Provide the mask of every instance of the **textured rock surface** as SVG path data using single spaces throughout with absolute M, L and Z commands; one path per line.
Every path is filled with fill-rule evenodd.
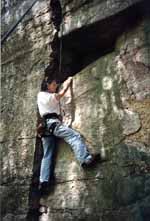
M 72 87 L 67 93 L 62 102 L 66 111 L 64 121 L 80 132 L 86 139 L 87 144 L 92 152 L 99 151 L 108 157 L 109 161 L 99 164 L 95 168 L 85 171 L 78 164 L 69 146 L 60 141 L 56 162 L 56 182 L 49 196 L 39 202 L 48 207 L 47 213 L 42 215 L 39 220 L 60 221 L 92 220 L 97 221 L 148 221 L 150 216 L 150 126 L 150 117 L 149 113 L 150 105 L 150 93 L 149 82 L 150 78 L 149 65 L 150 40 L 149 19 L 142 11 L 136 10 L 137 14 L 132 25 L 122 26 L 127 22 L 125 14 L 136 12 L 132 9 L 129 13 L 127 7 L 138 1 L 91 1 L 61 1 L 64 19 L 71 16 L 71 22 L 69 28 L 64 30 L 68 45 L 64 36 L 63 54 L 65 58 L 62 63 L 65 67 L 67 63 L 68 69 L 61 67 L 66 73 L 75 74 Z M 16 30 L 2 48 L 2 102 L 1 143 L 3 144 L 2 155 L 2 200 L 4 220 L 17 221 L 24 220 L 30 205 L 29 198 L 31 179 L 34 171 L 38 180 L 38 170 L 40 159 L 40 153 L 36 136 L 37 113 L 36 100 L 36 95 L 39 89 L 44 75 L 43 71 L 47 64 L 52 64 L 50 54 L 59 48 L 52 47 L 56 31 L 51 21 L 51 13 L 49 1 L 40 1 L 21 25 Z M 91 43 L 79 48 L 80 37 L 82 44 L 84 39 L 86 43 L 91 42 L 86 40 L 86 35 L 92 37 Z M 76 33 L 71 31 L 85 27 L 87 32 L 79 33 L 76 44 Z M 15 7 L 6 11 L 11 14 L 19 6 L 19 0 L 13 2 Z M 5 28 L 9 27 L 12 22 L 5 16 Z M 73 69 L 79 60 L 81 60 L 79 68 Z M 77 26 L 77 16 L 82 22 Z M 94 29 L 86 27 L 94 23 Z M 72 33 L 71 39 L 67 35 L 68 31 Z M 107 51 L 112 45 L 110 35 L 113 39 L 113 47 Z M 71 54 L 64 47 L 71 49 Z M 97 13 L 99 7 L 104 9 Z M 82 12 L 84 19 L 79 18 Z M 31 220 L 37 220 L 34 215 Z M 91 47 L 95 48 L 91 53 Z M 81 70 L 78 74 L 75 70 Z M 67 76 L 59 76 L 63 79 Z M 25 1 L 20 1 L 21 5 Z M 18 2 L 17 7 L 14 2 Z M 126 13 L 122 11 L 126 8 Z M 14 15 L 13 21 L 16 19 Z M 111 19 L 107 20 L 112 15 Z M 101 20 L 99 25 L 98 20 Z
M 51 50 L 49 44 L 53 39 L 52 33 L 54 28 L 50 20 L 49 1 L 40 1 L 37 6 L 32 9 L 30 13 L 11 35 L 7 42 L 4 43 L 2 50 L 2 97 L 1 114 L 2 118 L 1 125 L 1 142 L 3 146 L 2 153 L 2 178 L 1 182 L 2 188 L 2 215 L 7 214 L 4 220 L 13 220 L 16 216 L 16 220 L 22 220 L 26 215 L 29 208 L 29 192 L 33 170 L 34 155 L 36 142 L 37 107 L 36 102 L 36 95 L 40 88 L 42 79 L 43 79 L 44 69 L 49 64 L 49 57 Z M 7 11 L 7 16 L 5 16 L 5 24 L 7 29 L 12 23 L 10 19 L 12 11 L 16 12 L 13 18 L 15 22 L 18 18 L 19 12 L 14 1 L 14 4 Z
M 150 157 L 149 140 L 149 126 L 146 127 L 142 122 L 141 116 L 149 123 L 149 96 L 143 97 L 140 103 L 137 97 L 131 95 L 127 86 L 129 82 L 124 80 L 124 73 L 118 64 L 119 60 L 127 41 L 134 41 L 144 35 L 145 31 L 144 27 L 148 21 L 143 21 L 134 29 L 123 36 L 117 41 L 115 51 L 104 56 L 94 62 L 79 73 L 74 77 L 72 89 L 67 94 L 63 102 L 66 110 L 66 121 L 79 131 L 85 137 L 88 145 L 92 151 L 101 151 L 109 157 L 110 161 L 97 166 L 95 169 L 88 171 L 83 171 L 74 160 L 74 156 L 68 148 L 61 146 L 57 160 L 56 171 L 57 180 L 54 192 L 52 192 L 46 200 L 42 199 L 41 203 L 48 206 L 48 213 L 43 215 L 40 220 L 46 219 L 51 220 L 118 220 L 148 220 L 150 215 L 149 211 L 150 193 L 148 186 L 150 172 L 149 161 Z M 140 115 L 139 109 L 134 107 L 135 103 L 137 108 L 139 103 L 139 107 L 145 102 L 148 106 L 145 106 L 145 116 Z M 127 57 L 133 52 L 133 44 L 130 45 Z M 137 72 L 142 75 L 147 78 L 147 74 L 142 72 Z M 142 142 L 135 142 L 139 135 Z M 134 70 L 135 66 L 132 65 L 130 71 Z M 133 85 L 137 82 L 135 78 Z M 147 44 L 147 51 L 150 46 Z M 125 145 L 122 140 L 127 143 Z
M 12 26 L 13 25 L 17 22 L 29 7 L 34 1 L 28 1 L 30 0 L 25 1 L 21 0 L 9 1 L 2 0 L 2 34 L 6 33 Z
M 100 20 L 106 19 L 106 18 L 118 13 L 119 12 L 125 9 L 138 2 L 140 2 L 140 0 L 124 0 L 126 1 L 119 0 L 121 1 L 115 0 L 99 1 L 97 0 L 91 1 L 87 0 L 79 1 L 72 0 L 74 1 L 63 0 L 59 2 L 61 2 L 64 18 L 63 26 L 63 30 L 62 34 L 64 35 L 69 33 L 70 32 L 83 27 L 87 26 Z M 86 10 L 86 15 L 85 13 Z
M 121 144 L 121 145 L 114 147 L 111 157 L 111 161 L 102 164 L 93 170 L 86 172 L 80 169 L 71 159 L 67 159 L 68 163 L 63 163 L 64 170 L 60 172 L 61 176 L 64 176 L 64 180 L 58 180 L 54 194 L 52 194 L 46 199 L 41 200 L 41 203 L 46 204 L 49 208 L 48 213 L 43 215 L 40 219 L 41 221 L 46 219 L 51 220 L 120 220 L 121 217 L 124 220 L 148 220 L 149 214 L 149 205 L 146 203 L 150 201 L 148 182 L 149 184 L 149 157 L 147 157 L 147 150 L 142 147 L 138 149 L 134 146 Z M 69 169 L 66 171 L 67 164 L 69 164 Z M 61 163 L 58 159 L 59 165 Z

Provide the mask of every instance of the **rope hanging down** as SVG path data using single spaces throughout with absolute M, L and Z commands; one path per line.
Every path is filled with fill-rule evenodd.
M 60 42 L 59 55 L 59 76 L 61 73 L 62 59 L 62 24 L 60 24 Z M 59 101 L 59 107 L 61 116 L 63 113 L 64 115 L 64 111 L 62 111 L 60 100 Z
M 10 29 L 11 30 L 9 30 L 2 36 L 1 45 L 5 44 L 4 43 L 11 34 L 16 28 L 19 24 L 32 8 L 38 0 L 35 0 L 31 5 L 25 12 L 21 17 Z
M 59 58 L 59 75 L 61 73 L 62 59 L 62 24 L 60 24 L 60 45 Z

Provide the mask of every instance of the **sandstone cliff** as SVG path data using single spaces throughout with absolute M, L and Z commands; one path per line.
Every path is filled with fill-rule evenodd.
M 2 103 L 1 108 L 2 178 L 1 185 L 3 221 L 43 220 L 54 221 L 86 220 L 103 221 L 118 221 L 122 220 L 129 221 L 148 221 L 150 216 L 150 97 L 150 29 L 149 10 L 150 6 L 148 1 L 133 0 L 119 1 L 114 0 L 90 1 L 86 0 L 80 1 L 54 1 L 56 0 L 46 1 L 39 0 L 33 7 L 2 46 Z M 36 97 L 44 77 L 44 70 L 47 66 L 56 74 L 57 78 L 63 82 L 69 76 L 73 76 L 73 86 L 67 93 L 62 103 L 66 110 L 64 121 L 80 132 L 85 138 L 90 150 L 100 152 L 109 160 L 88 171 L 84 171 L 76 161 L 70 147 L 63 142 L 59 140 L 55 169 L 56 182 L 51 192 L 47 198 L 41 199 L 36 195 L 37 189 L 40 163 L 42 152 L 40 141 L 36 136 L 36 127 L 38 119 Z M 2 19 L 3 23 L 2 30 L 3 34 L 12 27 L 33 1 L 19 1 L 2 2 Z M 40 204 L 45 205 L 48 210 L 39 217 L 34 214 L 27 213 Z M 61 60 L 61 75 L 59 71 L 59 64 Z

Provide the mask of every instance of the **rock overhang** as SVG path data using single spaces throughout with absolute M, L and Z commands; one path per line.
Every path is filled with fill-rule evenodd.
M 99 15 L 94 14 L 93 21 L 89 18 L 88 22 L 84 21 L 80 27 L 71 25 L 71 29 L 65 30 L 65 22 L 66 16 L 70 16 L 70 19 L 74 20 L 76 15 L 78 11 L 84 9 L 83 14 L 87 20 L 88 16 L 88 12 L 85 12 L 84 7 L 90 8 L 92 3 L 88 1 L 84 1 L 84 4 L 78 3 L 76 7 L 73 7 L 73 1 L 69 1 L 68 5 L 61 1 L 62 7 L 62 12 L 63 18 L 61 28 L 59 34 L 59 38 L 62 45 L 61 50 L 63 75 L 67 73 L 66 75 L 73 75 L 79 72 L 84 68 L 99 58 L 111 52 L 116 50 L 116 42 L 119 37 L 124 33 L 128 31 L 133 29 L 138 23 L 141 19 L 144 14 L 145 17 L 145 10 L 147 6 L 148 2 L 147 0 L 143 1 L 126 1 L 126 7 L 120 6 L 117 11 L 115 7 L 114 11 L 107 14 L 103 17 L 99 17 Z M 111 1 L 104 1 L 102 2 L 94 1 L 96 6 L 96 4 L 100 6 L 105 3 L 105 4 Z M 69 7 L 72 3 L 72 8 L 67 9 L 64 7 Z
M 60 0 L 60 1 L 62 8 L 63 21 L 62 24 L 62 36 L 64 36 L 74 31 L 83 27 L 88 26 L 99 21 L 106 19 L 128 8 L 137 3 L 142 2 L 142 0 L 124 0 L 126 1 L 118 0 L 102 0 L 100 1 L 96 0 L 92 1 L 86 0 L 82 1 L 78 1 L 78 3 L 75 1 L 65 1 Z

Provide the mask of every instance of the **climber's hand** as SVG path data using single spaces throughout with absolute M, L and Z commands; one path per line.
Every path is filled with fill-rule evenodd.
M 70 85 L 72 83 L 73 77 L 68 77 L 68 79 L 64 82 Z
M 64 82 L 63 87 L 63 89 L 60 89 L 62 90 L 55 95 L 57 100 L 60 100 L 61 98 L 61 96 L 62 98 L 70 86 L 72 82 L 72 79 L 74 78 L 70 77 Z

